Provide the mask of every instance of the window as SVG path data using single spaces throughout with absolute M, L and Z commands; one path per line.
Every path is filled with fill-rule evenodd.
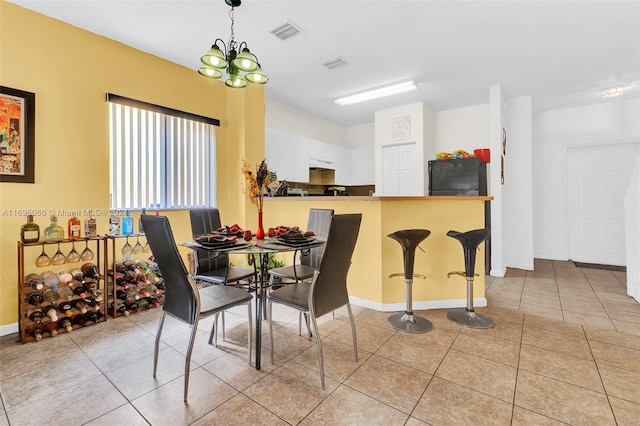
M 216 203 L 216 150 L 215 127 L 219 121 L 108 94 L 107 98 L 110 103 L 110 175 L 111 209 L 163 208 L 186 209 L 196 207 L 214 207 Z

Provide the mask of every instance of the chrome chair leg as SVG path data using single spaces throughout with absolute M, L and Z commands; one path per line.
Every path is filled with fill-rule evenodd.
M 218 319 L 219 313 L 214 314 L 214 319 L 208 342 L 210 346 L 211 345 L 214 344 L 214 347 L 217 347 L 217 335 Z
M 269 301 L 268 306 L 268 323 L 269 327 L 270 347 L 270 351 L 271 363 L 274 364 L 274 349 L 273 334 L 272 313 L 272 303 L 273 302 Z
M 313 333 L 315 336 L 316 345 L 318 354 L 318 358 L 320 374 L 321 384 L 321 390 L 325 390 L 324 366 L 322 349 L 321 342 L 319 334 L 317 322 L 315 316 L 311 314 L 308 314 L 311 318 Z
M 187 403 L 188 386 L 189 382 L 190 364 L 194 344 L 197 332 L 197 327 L 198 321 L 192 326 L 192 330 L 188 348 L 186 356 L 185 365 L 185 372 L 184 395 L 184 402 Z
M 248 345 L 249 361 L 249 365 L 251 365 L 252 355 L 252 342 L 253 338 L 252 327 L 252 312 L 251 303 L 250 300 L 247 304 L 248 308 Z
M 166 315 L 166 312 L 163 311 L 159 321 L 159 323 L 156 335 L 154 349 L 153 375 L 154 379 L 156 376 L 157 364 L 158 360 L 159 346 L 161 335 Z
M 347 308 L 350 322 L 352 331 L 352 335 L 354 351 L 354 358 L 355 362 L 358 362 L 357 341 L 357 337 L 356 332 L 355 323 L 350 303 L 347 303 Z

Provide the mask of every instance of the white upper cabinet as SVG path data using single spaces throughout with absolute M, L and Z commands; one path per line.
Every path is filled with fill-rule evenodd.
M 335 165 L 335 184 L 338 185 L 347 186 L 352 184 L 352 171 L 351 162 L 352 150 L 350 149 L 338 146 L 334 146 L 335 150 L 334 151 L 336 160 Z
M 291 135 L 287 132 L 271 128 L 266 128 L 266 159 L 268 168 L 277 174 L 279 180 L 289 180 L 291 173 Z
M 266 144 L 265 148 L 268 168 L 276 173 L 279 180 L 284 180 L 305 183 L 309 181 L 309 140 L 277 129 L 266 128 Z
M 373 185 L 375 180 L 374 165 L 374 153 L 373 146 L 369 148 L 357 148 L 351 150 L 351 164 L 352 174 L 351 185 Z
M 308 138 L 295 135 L 291 135 L 291 159 L 290 180 L 291 181 L 304 183 L 309 182 L 309 148 L 310 144 Z
M 337 157 L 337 146 L 312 139 L 309 139 L 309 167 L 318 167 L 332 169 L 336 168 L 335 164 Z

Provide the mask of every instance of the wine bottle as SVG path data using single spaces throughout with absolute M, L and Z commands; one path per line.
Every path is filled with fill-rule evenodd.
M 78 314 L 73 317 L 73 323 L 82 326 L 80 327 L 84 327 L 86 326 L 86 322 L 84 314 Z
M 34 322 L 37 323 L 41 323 L 43 317 L 45 316 L 41 308 L 37 307 L 36 307 L 32 309 L 30 309 L 27 313 L 28 317 Z
M 98 310 L 100 309 L 100 303 L 93 297 L 88 297 L 83 301 L 87 304 L 86 305 L 95 309 Z
M 66 284 L 73 280 L 73 278 L 72 274 L 66 271 L 62 270 L 57 273 L 60 285 L 61 284 Z
M 87 304 L 82 299 L 78 299 L 76 300 L 75 300 L 73 304 L 74 304 L 75 308 L 83 314 L 87 313 Z
M 143 287 L 138 292 L 139 297 L 149 297 L 151 295 L 147 289 Z
M 101 312 L 97 311 L 90 311 L 85 314 L 85 320 L 88 321 L 95 322 L 93 323 L 98 323 L 103 315 Z
M 45 286 L 47 286 L 53 288 L 57 287 L 60 281 L 58 276 L 55 272 L 51 271 L 47 271 L 41 274 L 41 276 L 44 282 Z
M 127 292 L 121 289 L 117 289 L 119 290 L 116 290 L 116 298 L 121 300 L 125 301 L 128 299 L 127 294 Z
M 115 264 L 115 267 L 116 271 L 124 274 L 125 273 L 129 270 L 128 269 L 123 263 L 119 262 Z
M 92 210 L 90 210 L 89 213 L 89 218 L 85 220 L 85 238 L 97 237 L 97 222 Z
M 164 294 L 160 293 L 155 296 L 159 304 L 162 305 L 164 304 L 165 296 Z
M 42 335 L 44 331 L 42 326 L 39 324 L 34 324 L 36 325 L 30 327 L 29 330 L 29 334 L 34 337 L 36 341 L 40 341 L 41 340 L 43 336 Z
M 82 298 L 86 298 L 87 296 L 84 286 L 80 285 L 77 286 L 73 288 L 73 293 L 78 296 Z
M 73 307 L 71 303 L 65 301 L 58 305 L 58 310 L 64 315 L 68 317 L 74 316 L 73 315 Z
M 95 279 L 91 278 L 86 278 L 83 282 L 84 287 L 88 293 L 93 293 L 98 287 L 98 283 Z
M 40 238 L 40 230 L 39 225 L 33 222 L 33 215 L 27 215 L 27 223 L 21 226 L 21 241 L 24 243 L 31 243 L 38 242 Z
M 136 302 L 137 304 L 140 309 L 145 309 L 149 308 L 149 303 L 144 297 Z
M 84 273 L 79 269 L 74 269 L 70 272 L 74 280 L 81 281 L 84 279 Z
M 93 297 L 94 297 L 96 301 L 101 302 L 103 299 L 104 301 L 103 291 L 99 289 L 97 289 L 93 291 Z
M 100 277 L 99 271 L 96 265 L 92 263 L 84 263 L 86 264 L 82 265 L 81 270 L 85 277 L 93 278 L 95 279 L 99 279 Z
M 146 286 L 146 288 L 149 293 L 156 294 L 160 293 L 160 291 L 155 284 L 151 283 Z
M 109 221 L 109 234 L 114 236 L 119 235 L 120 235 L 120 218 L 116 215 L 114 214 L 110 216 Z
M 40 290 L 44 288 L 44 281 L 40 275 L 38 274 L 33 273 L 28 275 L 25 279 L 27 283 L 32 289 L 36 290 Z
M 130 289 L 126 291 L 127 298 L 131 300 L 138 300 L 140 297 L 137 289 L 133 287 L 130 288 Z
M 115 311 L 126 316 L 128 316 L 130 313 L 125 304 L 121 302 L 115 304 Z M 111 308 L 112 309 L 114 308 L 114 304 L 112 301 Z
M 46 316 L 48 316 L 53 322 L 57 322 L 59 318 L 57 314 L 57 312 L 54 305 L 51 305 L 46 308 L 45 309 Z
M 57 335 L 58 333 L 57 328 L 58 330 L 58 326 L 57 321 L 51 321 L 45 325 L 45 331 L 49 333 L 52 337 Z
M 74 214 L 68 221 L 68 235 L 69 239 L 79 239 L 81 235 L 81 223 L 79 219 Z
M 27 300 L 28 303 L 34 306 L 39 307 L 40 305 L 44 300 L 44 298 L 42 294 L 38 292 L 33 292 L 35 293 L 30 293 Z
M 50 216 L 51 224 L 45 228 L 45 241 L 49 242 L 53 242 L 62 241 L 64 238 L 64 229 L 57 224 L 57 218 L 54 214 Z
M 125 215 L 122 219 L 122 235 L 132 235 L 133 233 L 133 218 L 128 210 L 127 210 Z
M 72 323 L 70 318 L 68 317 L 63 317 L 58 320 L 58 327 L 64 329 L 69 332 L 72 331 Z
M 58 293 L 59 299 L 70 300 L 73 298 L 73 293 L 70 287 L 66 285 L 62 286 L 58 286 Z
M 148 302 L 149 306 L 149 308 L 153 307 L 157 307 L 161 305 L 160 304 L 156 298 L 152 296 L 150 297 L 145 297 L 144 300 L 146 300 Z
M 134 312 L 139 310 L 140 308 L 140 307 L 137 301 L 130 303 L 127 304 L 127 307 L 130 312 Z
M 50 290 L 45 291 L 43 296 L 44 300 L 52 304 L 55 304 L 56 302 L 60 297 L 57 291 L 53 289 L 48 289 Z

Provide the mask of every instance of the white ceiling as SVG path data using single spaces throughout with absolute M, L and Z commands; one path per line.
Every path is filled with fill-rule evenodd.
M 270 79 L 266 87 L 267 97 L 346 126 L 374 122 L 374 111 L 421 101 L 437 111 L 489 102 L 489 86 L 499 83 L 508 98 L 531 95 L 536 111 L 617 100 L 640 96 L 640 1 L 452 1 L 297 0 L 293 1 L 246 0 L 235 11 L 235 40 L 246 41 Z M 10 0 L 15 3 L 196 70 L 201 56 L 218 37 L 227 42 L 230 36 L 229 6 L 222 0 L 74 0 Z M 336 106 L 334 98 L 408 79 L 418 82 L 419 91 L 349 106 Z M 290 20 L 302 29 L 302 33 L 282 42 L 269 31 Z M 615 85 L 626 86 L 625 95 L 615 100 L 600 99 L 600 89 Z M 329 71 L 322 64 L 338 57 L 342 58 L 349 64 Z

